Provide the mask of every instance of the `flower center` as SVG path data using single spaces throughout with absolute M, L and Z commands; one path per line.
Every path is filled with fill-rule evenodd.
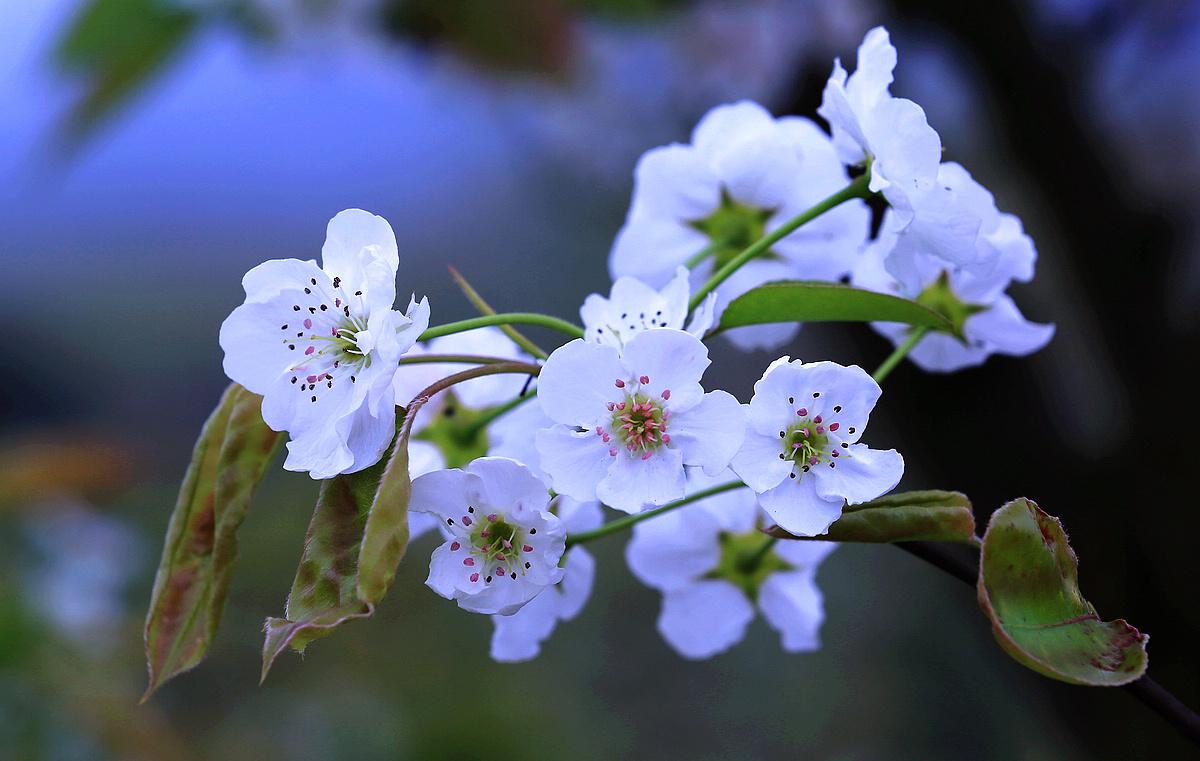
M 988 307 L 965 303 L 954 293 L 950 285 L 950 279 L 949 272 L 943 270 L 936 280 L 926 287 L 916 299 L 918 303 L 942 315 L 951 323 L 955 335 L 962 337 L 966 320 L 975 314 L 985 311 Z
M 351 383 L 357 382 L 357 373 L 371 364 L 370 351 L 359 346 L 360 334 L 366 331 L 367 325 L 362 291 L 346 292 L 339 277 L 334 277 L 331 283 L 313 278 L 303 287 L 304 298 L 293 304 L 289 317 L 281 324 L 282 342 L 297 357 L 290 369 L 290 382 L 312 403 L 316 403 L 340 381 L 347 377 Z
M 622 447 L 631 455 L 639 456 L 643 460 L 647 460 L 662 447 L 670 444 L 671 438 L 667 431 L 670 411 L 665 405 L 671 397 L 670 389 L 664 389 L 656 396 L 650 392 L 650 377 L 643 375 L 630 382 L 619 378 L 614 381 L 615 388 L 623 390 L 623 398 L 619 401 L 609 401 L 606 408 L 611 414 L 609 427 L 597 426 L 594 432 L 607 444 L 612 444 L 608 453 L 615 458 Z
M 823 414 L 812 416 L 806 406 L 795 408 L 796 420 L 785 429 L 779 431 L 781 449 L 778 458 L 793 463 L 790 478 L 795 479 L 823 463 L 835 469 L 837 459 L 849 456 L 849 444 L 832 435 L 842 429 L 843 423 L 836 418 L 842 413 L 843 407 L 835 404 Z M 788 396 L 788 404 L 795 407 L 797 398 Z M 855 427 L 851 426 L 845 429 L 845 433 L 855 434 Z M 812 394 L 814 400 L 822 397 L 819 391 Z
M 473 583 L 481 582 L 487 584 L 506 577 L 514 581 L 532 567 L 531 563 L 523 558 L 534 551 L 533 540 L 537 529 L 531 528 L 527 531 L 507 520 L 502 512 L 492 512 L 480 517 L 474 506 L 468 506 L 467 511 L 457 522 L 460 527 L 458 535 L 470 544 L 464 548 L 463 542 L 455 540 L 450 543 L 451 553 L 462 554 L 462 564 L 470 569 L 469 580 Z M 450 518 L 447 522 L 453 528 L 456 521 Z
M 728 580 L 743 591 L 751 601 L 756 600 L 758 591 L 765 580 L 772 573 L 789 570 L 793 567 L 769 549 L 773 540 L 757 530 L 739 534 L 725 533 L 720 534 L 720 559 L 717 566 L 707 574 L 707 578 Z
M 763 237 L 767 221 L 776 211 L 772 209 L 761 209 L 741 204 L 733 200 L 723 188 L 720 206 L 707 218 L 691 222 L 691 226 L 707 235 L 712 242 L 705 254 L 714 257 L 714 269 L 718 269 L 750 245 Z M 778 255 L 765 252 L 760 258 L 770 258 Z

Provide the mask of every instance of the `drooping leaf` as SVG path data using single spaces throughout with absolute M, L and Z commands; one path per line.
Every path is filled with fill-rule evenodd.
M 766 284 L 753 289 L 733 300 L 722 314 L 718 331 L 742 326 L 773 323 L 840 321 L 865 322 L 897 322 L 951 331 L 951 325 L 942 315 L 913 301 L 890 295 L 833 283 L 797 281 L 780 281 Z
M 262 677 L 264 681 L 276 658 L 289 648 L 302 653 L 308 644 L 351 620 L 369 617 L 389 588 L 408 544 L 408 508 L 411 492 L 407 447 L 411 432 L 411 421 L 424 400 L 419 400 L 408 406 L 408 414 L 391 449 L 379 463 L 361 472 L 339 476 L 324 482 L 305 542 L 302 558 L 286 606 L 284 618 L 269 618 L 265 625 Z
M 266 620 L 262 676 L 264 680 L 275 659 L 288 648 L 302 653 L 308 643 L 327 634 L 347 621 L 369 616 L 373 610 L 357 594 L 358 559 L 365 524 L 384 466 L 382 462 L 362 472 L 337 476 L 322 483 L 316 507 L 307 532 L 301 559 L 286 605 L 284 618 L 270 618 Z
M 831 525 L 827 533 L 813 538 L 828 541 L 871 543 L 884 543 L 918 541 L 975 542 L 975 525 L 969 499 L 959 492 L 928 490 L 922 491 L 893 493 L 866 503 L 845 506 L 841 517 Z M 798 539 L 777 526 L 767 530 L 769 534 L 782 538 Z
M 146 620 L 144 636 L 150 678 L 146 698 L 170 678 L 197 665 L 206 654 L 219 623 L 237 551 L 236 532 L 244 518 L 254 490 L 274 455 L 281 436 L 268 428 L 261 418 L 261 398 L 233 383 L 205 424 L 198 440 L 170 522 Z
M 1117 686 L 1137 680 L 1147 668 L 1146 644 L 1149 638 L 1123 620 L 1102 621 L 1091 604 L 1083 598 L 1078 586 L 1077 560 L 1059 520 L 1048 515 L 1029 499 L 1016 499 L 993 513 L 983 540 L 978 588 L 979 604 L 991 620 L 994 634 L 1001 647 L 1020 663 L 1048 677 L 1075 684 L 1095 686 Z

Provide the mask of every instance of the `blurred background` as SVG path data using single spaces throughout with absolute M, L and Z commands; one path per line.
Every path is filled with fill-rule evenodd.
M 1151 636 L 1149 673 L 1193 706 L 1200 705 L 1196 460 L 1200 218 L 1193 210 L 1200 171 L 1200 4 L 1186 0 L 994 0 L 984 3 L 920 0 L 29 0 L 0 8 L 0 323 L 26 343 L 0 386 L 0 759 L 786 759 L 1167 759 L 1191 753 L 1170 727 L 1122 691 L 1067 687 L 1026 671 L 999 651 L 969 589 L 892 547 L 842 547 L 821 569 L 828 615 L 822 652 L 788 657 L 761 620 L 734 651 L 703 664 L 681 661 L 653 631 L 659 600 L 624 569 L 622 536 L 595 543 L 601 570 L 590 606 L 556 633 L 535 663 L 506 667 L 487 660 L 491 624 L 436 597 L 422 585 L 431 539 L 411 547 L 394 590 L 373 621 L 355 623 L 276 665 L 266 686 L 257 686 L 263 618 L 281 613 L 317 490 L 307 476 L 274 471 L 263 484 L 241 534 L 241 556 L 222 626 L 207 662 L 138 707 L 145 676 L 139 631 L 169 513 L 197 431 L 224 386 L 216 329 L 241 298 L 239 276 L 265 258 L 317 256 L 327 220 L 344 207 L 365 207 L 391 220 L 402 248 L 399 290 L 429 294 L 438 323 L 472 314 L 445 272 L 454 264 L 501 310 L 535 309 L 572 317 L 586 293 L 607 290 L 606 254 L 627 206 L 634 162 L 644 149 L 686 137 L 697 118 L 715 103 L 753 97 L 778 112 L 813 116 L 834 55 L 849 60 L 866 29 L 885 22 L 901 54 L 894 92 L 922 103 L 947 149 L 1024 221 L 1041 251 L 1038 279 L 1015 294 L 1030 319 L 1058 323 L 1058 336 L 1041 354 L 942 377 L 899 368 L 872 423 L 872 443 L 902 449 L 909 463 L 905 487 L 961 489 L 974 499 L 980 522 L 1006 499 L 1025 494 L 1064 520 L 1080 558 L 1083 591 L 1106 617 L 1125 617 Z M 891 348 L 865 326 L 806 327 L 789 354 L 875 366 Z M 718 340 L 712 379 L 744 399 L 771 355 L 744 358 Z

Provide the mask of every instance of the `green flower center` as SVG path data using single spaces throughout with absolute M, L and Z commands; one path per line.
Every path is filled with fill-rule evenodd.
M 961 339 L 963 335 L 964 326 L 967 319 L 975 314 L 985 311 L 988 307 L 965 303 L 954 293 L 950 286 L 949 272 L 943 271 L 935 281 L 926 287 L 916 299 L 918 303 L 942 315 L 952 324 L 952 333 Z
M 728 580 L 743 591 L 750 600 L 754 601 L 762 584 L 769 575 L 776 572 L 790 570 L 792 566 L 770 550 L 773 540 L 757 530 L 741 534 L 722 533 L 719 538 L 721 551 L 720 559 L 717 566 L 707 574 L 706 578 Z
M 829 443 L 829 438 L 821 417 L 817 416 L 811 419 L 802 418 L 780 433 L 782 444 L 780 459 L 787 460 L 801 466 L 802 472 L 807 472 L 810 468 L 829 458 L 831 449 Z
M 616 404 L 612 410 L 611 432 L 632 454 L 641 451 L 648 454 L 671 440 L 667 430 L 669 412 L 663 408 L 661 400 L 642 393 L 632 394 L 627 393 L 623 401 Z
M 726 191 L 722 190 L 721 205 L 708 217 L 689 224 L 706 235 L 712 243 L 694 260 L 687 264 L 691 266 L 711 256 L 714 260 L 714 269 L 719 269 L 743 250 L 764 236 L 767 222 L 774 213 L 773 209 L 760 209 L 738 203 L 731 198 Z M 778 258 L 775 254 L 766 251 L 760 258 Z

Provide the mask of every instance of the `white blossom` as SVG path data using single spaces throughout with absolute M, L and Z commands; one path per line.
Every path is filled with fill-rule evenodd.
M 540 653 L 541 643 L 549 637 L 560 621 L 567 621 L 579 614 L 591 594 L 595 573 L 595 560 L 583 546 L 574 546 L 565 553 L 562 563 L 563 577 L 558 584 L 545 590 L 514 614 L 507 616 L 497 615 L 492 617 L 494 628 L 490 650 L 491 658 L 501 662 L 517 662 L 531 660 Z M 602 514 L 597 502 L 580 502 L 561 495 L 556 500 L 555 511 L 567 532 L 576 533 L 593 529 L 602 523 Z
M 526 467 L 510 459 L 485 457 L 474 460 L 464 469 L 439 470 L 416 478 L 413 483 L 410 510 L 436 514 L 448 539 L 432 554 L 427 585 L 440 596 L 456 601 L 461 608 L 477 613 L 511 615 L 564 576 L 559 564 L 564 551 L 565 530 L 559 518 L 549 511 L 549 495 L 544 485 Z
M 806 118 L 787 117 L 776 119 L 760 105 L 746 101 L 713 108 L 697 125 L 688 144 L 673 144 L 648 151 L 638 162 L 630 211 L 610 253 L 609 268 L 613 277 L 632 276 L 655 288 L 665 285 L 682 265 L 691 265 L 693 286 L 703 282 L 719 267 L 758 239 L 847 185 L 849 178 L 828 135 Z M 786 279 L 836 280 L 849 272 L 868 232 L 869 212 L 861 201 L 851 201 L 827 212 L 775 244 L 768 252 L 742 266 L 716 290 L 718 314 L 735 297 L 764 282 Z M 726 334 L 742 348 L 772 347 L 787 341 L 797 332 L 794 324 L 739 328 Z
M 543 411 L 556 425 L 536 432 L 536 444 L 542 469 L 549 475 L 554 490 L 582 501 L 597 499 L 621 511 L 636 512 L 648 505 L 659 505 L 684 496 L 684 465 L 697 465 L 714 474 L 725 469 L 741 442 L 744 428 L 743 409 L 731 395 L 722 391 L 705 393 L 699 380 L 710 362 L 705 344 L 681 330 L 657 329 L 641 332 L 627 342 L 622 350 L 577 339 L 552 352 L 539 376 L 538 399 Z
M 894 450 L 874 450 L 858 442 L 882 390 L 862 368 L 827 362 L 804 363 L 784 357 L 772 363 L 755 386 L 755 393 L 747 408 L 746 440 L 733 460 L 732 468 L 758 495 L 760 505 L 782 529 L 799 536 L 817 536 L 839 517 L 844 505 L 869 501 L 895 488 L 903 473 L 903 458 Z
M 1019 217 L 998 211 L 992 195 L 957 164 L 947 163 L 940 168 L 939 180 L 960 213 L 975 220 L 976 235 L 973 244 L 979 253 L 969 265 L 954 265 L 936 256 L 912 234 L 913 225 L 904 228 L 890 212 L 885 218 L 879 237 L 868 247 L 852 277 L 857 286 L 917 300 L 961 324 L 963 339 L 944 332 L 928 333 L 907 356 L 919 366 L 929 371 L 947 372 L 981 364 L 990 354 L 1025 355 L 1043 348 L 1054 335 L 1054 326 L 1028 322 L 1005 291 L 1012 283 L 1032 280 L 1037 254 L 1032 240 L 1025 234 Z M 873 323 L 874 328 L 898 345 L 908 337 L 911 327 L 896 323 Z
M 292 259 L 268 261 L 249 271 L 242 280 L 247 299 L 223 322 L 220 333 L 226 375 L 263 398 L 262 416 L 271 429 L 290 433 L 285 469 L 309 472 L 315 480 L 361 470 L 377 462 L 395 435 L 395 398 L 392 381 L 399 360 L 429 323 L 428 301 L 411 299 L 406 314 L 393 309 L 398 253 L 394 234 L 385 219 L 353 208 L 340 213 L 329 222 L 321 263 Z
M 586 340 L 620 348 L 635 335 L 646 330 L 661 328 L 683 329 L 700 339 L 712 327 L 716 297 L 711 293 L 698 307 L 689 322 L 687 318 L 690 293 L 689 273 L 686 267 L 680 266 L 670 281 L 660 290 L 656 290 L 634 277 L 624 275 L 615 280 L 608 299 L 596 293 L 587 297 L 580 311 Z
M 823 599 L 815 578 L 818 565 L 837 546 L 828 542 L 777 541 L 765 553 L 761 551 L 770 538 L 754 529 L 757 512 L 752 492 L 742 490 L 719 495 L 728 498 L 721 504 L 714 504 L 715 496 L 637 524 L 626 554 L 632 572 L 640 581 L 663 592 L 663 602 L 657 626 L 664 639 L 683 657 L 703 660 L 725 651 L 742 640 L 757 608 L 781 637 L 782 648 L 788 652 L 812 651 L 820 647 L 819 630 L 824 618 Z

